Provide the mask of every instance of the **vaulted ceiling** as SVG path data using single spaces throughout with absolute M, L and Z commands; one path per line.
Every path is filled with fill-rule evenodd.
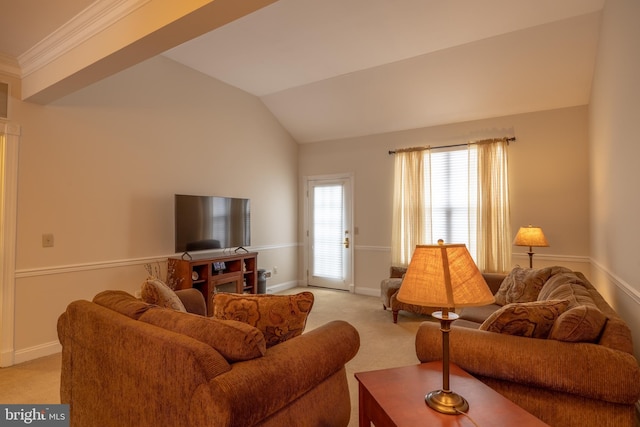
M 366 135 L 527 112 L 588 104 L 597 48 L 600 18 L 603 0 L 280 0 L 196 37 L 180 26 L 181 35 L 171 32 L 172 41 L 160 53 L 149 49 L 149 54 L 162 54 L 185 65 L 259 97 L 294 138 L 301 143 Z M 130 8 L 140 9 L 150 0 L 59 0 L 55 2 L 0 0 L 0 69 L 21 75 L 35 46 L 64 26 L 69 28 L 80 14 L 89 10 L 105 10 L 104 4 L 130 3 Z M 67 85 L 44 99 L 63 95 L 79 86 Z M 102 67 L 100 79 L 119 70 L 113 67 Z

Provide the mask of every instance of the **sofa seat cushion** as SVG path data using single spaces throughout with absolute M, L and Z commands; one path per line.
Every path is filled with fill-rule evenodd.
M 549 300 L 547 301 L 537 301 L 525 303 L 514 303 L 506 305 L 495 312 L 486 319 L 482 324 L 479 329 L 491 332 L 535 338 L 546 339 L 548 336 L 557 318 L 567 309 L 569 302 L 565 300 Z
M 143 314 L 152 307 L 152 306 L 136 298 L 132 295 L 124 291 L 118 290 L 108 290 L 99 293 L 93 298 L 93 302 L 101 306 L 109 309 L 136 320 Z
M 267 348 L 302 334 L 306 325 L 306 321 L 314 302 L 314 295 L 310 292 L 301 292 L 294 295 L 280 295 L 219 293 L 214 295 L 214 312 L 213 317 L 217 319 L 234 320 L 242 322 L 258 328 L 264 335 Z
M 154 277 L 148 277 L 143 283 L 141 287 L 141 296 L 142 300 L 150 304 L 157 305 L 161 307 L 168 308 L 186 313 L 186 308 L 180 299 L 172 289 L 161 280 Z
M 481 324 L 491 315 L 502 307 L 502 306 L 495 304 L 490 304 L 488 305 L 472 307 L 466 307 L 462 308 L 459 315 L 461 320 L 465 320 L 477 323 L 477 327 Z
M 572 272 L 555 275 L 545 284 L 538 296 L 538 300 L 563 299 L 569 301 L 569 310 L 559 317 L 550 334 L 550 338 L 562 341 L 575 342 L 596 342 L 600 336 L 608 318 L 596 305 L 585 282 Z
M 263 356 L 266 351 L 266 344 L 263 334 L 256 328 L 241 322 L 230 320 L 219 320 L 163 308 L 156 307 L 149 310 L 141 316 L 139 320 L 165 329 L 185 335 L 207 344 L 219 352 L 227 361 L 232 362 L 250 360 Z
M 519 303 L 537 301 L 539 293 L 547 281 L 554 275 L 565 272 L 572 272 L 568 269 L 563 267 L 556 266 L 537 269 L 515 267 L 507 276 L 503 281 L 498 291 L 495 295 L 497 305 L 504 305 L 512 303 Z

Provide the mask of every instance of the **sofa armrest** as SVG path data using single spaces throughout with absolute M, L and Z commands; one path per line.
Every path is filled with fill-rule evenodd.
M 178 297 L 184 305 L 187 312 L 203 316 L 207 316 L 207 310 L 205 300 L 203 295 L 198 289 L 192 288 L 186 288 L 188 289 L 176 290 L 175 292 Z
M 268 349 L 264 357 L 233 364 L 231 371 L 218 376 L 210 381 L 211 399 L 217 403 L 212 416 L 224 417 L 234 420 L 234 425 L 250 425 L 275 413 L 344 368 L 345 364 L 355 356 L 359 348 L 360 342 L 357 330 L 347 322 L 336 320 Z
M 520 337 L 454 326 L 450 333 L 450 360 L 471 374 L 548 389 L 615 403 L 632 404 L 640 397 L 640 369 L 636 360 L 631 354 L 611 349 L 598 344 L 584 343 L 575 343 Z M 416 351 L 419 361 L 426 362 L 442 359 L 442 336 L 439 323 L 425 322 L 420 325 L 416 337 Z

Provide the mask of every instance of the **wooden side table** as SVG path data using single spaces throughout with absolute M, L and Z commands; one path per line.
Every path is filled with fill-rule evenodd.
M 442 388 L 442 363 L 438 361 L 405 367 L 358 373 L 354 374 L 359 383 L 359 427 L 370 427 L 372 422 L 376 427 L 412 427 L 429 426 L 474 427 L 474 423 L 464 415 L 444 415 L 433 410 L 424 402 L 424 397 L 428 392 Z M 451 390 L 463 396 L 469 403 L 468 415 L 478 426 L 507 427 L 538 427 L 549 426 L 490 388 L 455 365 L 450 364 L 450 382 Z

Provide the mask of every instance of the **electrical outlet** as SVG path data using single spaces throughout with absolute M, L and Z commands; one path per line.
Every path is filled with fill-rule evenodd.
M 54 235 L 50 233 L 46 233 L 42 235 L 42 247 L 44 248 L 53 247 L 54 245 Z
M 278 274 L 278 268 L 279 267 L 275 266 L 273 268 L 273 274 L 275 274 L 273 275 Z

